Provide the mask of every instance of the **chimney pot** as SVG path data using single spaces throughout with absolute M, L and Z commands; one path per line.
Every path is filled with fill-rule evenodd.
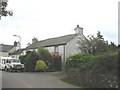
M 14 45 L 15 46 L 17 46 L 17 42 L 15 40 Z
M 32 40 L 32 44 L 38 42 L 38 39 L 34 37 Z
M 83 34 L 83 28 L 81 26 L 80 28 L 78 24 L 77 27 L 74 29 L 76 34 Z
M 76 26 L 79 27 L 79 25 Z

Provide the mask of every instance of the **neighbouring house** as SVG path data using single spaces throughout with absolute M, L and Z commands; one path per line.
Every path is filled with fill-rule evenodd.
M 9 51 L 12 46 L 13 45 L 10 45 L 0 44 L 0 57 L 8 57 L 9 55 L 8 51 Z
M 10 57 L 19 59 L 19 56 L 24 56 L 25 55 L 27 51 L 26 48 L 19 49 L 18 47 L 18 49 L 11 53 L 9 53 L 9 55 Z M 38 41 L 37 38 L 33 38 L 32 41 L 32 43 L 34 43 Z M 26 44 L 29 46 L 30 44 L 31 43 Z M 30 50 L 29 49 L 29 51 L 30 51 Z M 32 51 L 33 51 L 33 50 L 32 49 Z
M 17 50 L 18 49 L 17 42 L 15 40 L 14 45 L 12 45 L 0 44 L 0 57 L 8 57 L 10 53 L 11 53 Z
M 18 60 L 19 56 L 22 56 L 26 54 L 24 51 L 26 50 L 24 49 L 19 49 L 9 54 L 9 56 L 13 58 L 17 58 Z
M 84 39 L 85 37 L 83 34 L 83 28 L 79 27 L 79 25 L 77 25 L 77 27 L 73 30 L 75 30 L 75 34 L 72 34 L 59 37 L 51 38 L 44 40 L 38 41 L 36 38 L 32 39 L 32 44 L 30 44 L 27 48 L 26 46 L 26 51 L 30 51 L 37 50 L 38 47 L 42 47 L 46 48 L 52 53 L 59 53 L 57 54 L 61 55 L 62 59 L 62 62 L 65 62 L 66 58 L 70 56 L 71 55 L 73 55 L 77 53 L 82 52 L 78 49 L 78 45 L 77 42 L 79 38 Z

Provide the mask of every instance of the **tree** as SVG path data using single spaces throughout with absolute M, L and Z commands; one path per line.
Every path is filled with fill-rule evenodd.
M 80 49 L 82 53 L 91 53 L 92 42 L 89 42 L 91 41 L 85 38 L 83 39 L 79 38 L 79 40 L 77 41 L 79 49 Z
M 52 61 L 53 69 L 56 71 L 61 71 L 62 69 L 62 60 L 61 56 L 57 53 L 53 53 L 55 54 L 52 54 Z
M 104 40 L 103 36 L 101 35 L 100 30 L 99 32 L 98 30 L 97 37 L 99 40 Z
M 111 42 L 109 46 L 110 51 L 111 50 L 115 50 L 113 51 L 117 50 L 117 47 L 114 42 Z
M 107 40 L 106 42 L 100 32 L 99 30 L 97 33 L 97 36 L 96 37 L 92 35 L 89 35 L 88 38 L 84 39 L 82 39 L 80 38 L 77 43 L 78 43 L 78 47 L 80 48 L 81 52 L 86 53 L 93 54 L 101 52 L 104 52 L 108 50 L 110 48 L 108 47 L 109 45 Z
M 8 0 L 0 0 L 0 19 L 1 21 L 1 17 L 4 16 L 5 16 L 5 17 L 9 15 L 10 16 L 14 15 L 13 14 L 13 12 L 11 11 L 6 10 L 6 8 L 8 4 L 7 5 Z
M 25 54 L 24 56 L 20 56 L 19 58 L 22 64 L 24 64 L 25 60 Z
M 35 70 L 35 66 L 38 59 L 37 53 L 34 51 L 30 52 L 28 52 L 25 57 L 25 63 L 24 61 L 25 71 L 34 71 Z
M 37 52 L 39 59 L 44 60 L 46 60 L 44 61 L 48 64 L 51 60 L 51 53 L 48 51 L 49 50 L 42 47 L 39 47 Z
M 54 72 L 55 68 L 55 64 L 54 66 L 55 61 L 54 63 L 53 58 L 51 54 L 48 50 L 49 49 L 47 49 L 43 47 L 39 47 L 37 53 L 40 60 L 44 60 L 46 64 L 49 68 L 49 70 L 53 70 Z M 59 67 L 59 66 L 58 65 L 58 67 Z

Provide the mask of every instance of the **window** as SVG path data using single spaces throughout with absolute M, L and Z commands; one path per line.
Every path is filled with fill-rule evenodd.
M 5 64 L 5 59 L 2 59 L 2 64 Z
M 11 62 L 14 63 L 19 63 L 20 61 L 16 59 L 12 59 Z
M 7 63 L 9 63 L 8 59 L 6 62 Z
M 55 46 L 54 51 L 56 53 L 58 53 L 58 46 Z

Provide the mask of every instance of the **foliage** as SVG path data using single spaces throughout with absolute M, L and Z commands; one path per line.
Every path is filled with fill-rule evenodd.
M 51 71 L 55 71 L 55 70 L 54 61 L 53 63 L 54 58 L 52 58 L 52 56 L 50 52 L 48 51 L 49 50 L 42 47 L 39 47 L 37 52 L 39 59 L 44 60 L 46 64 L 48 67 L 48 69 L 46 70 Z
M 118 49 L 120 49 L 120 44 L 118 44 Z
M 10 16 L 14 15 L 13 14 L 13 12 L 11 11 L 6 10 L 7 4 L 8 6 L 7 2 L 3 1 L 4 2 L 0 1 L 0 20 L 2 16 L 6 16 L 5 17 L 9 15 Z
M 115 51 L 119 48 L 113 43 L 115 42 L 111 42 L 109 45 L 109 50 L 114 51 Z
M 62 63 L 61 56 L 59 54 L 56 54 L 52 55 L 52 62 L 51 60 L 53 68 L 55 71 L 61 71 L 62 67 Z
M 20 56 L 19 58 L 22 64 L 24 64 L 25 60 L 25 56 Z
M 111 44 L 108 44 L 108 41 L 105 41 L 103 37 L 99 31 L 98 32 L 96 36 L 96 37 L 92 35 L 89 35 L 87 39 L 82 39 L 80 38 L 77 43 L 78 43 L 79 46 L 78 46 L 83 53 L 96 54 L 96 53 L 105 52 L 111 50 L 115 50 L 118 48 L 116 46 L 112 41 Z
M 42 60 L 37 60 L 35 68 L 36 71 L 44 71 L 47 67 L 46 63 Z
M 66 68 L 86 68 L 84 67 L 92 68 L 92 65 L 94 61 L 94 56 L 92 55 L 79 54 L 75 54 L 75 55 L 69 57 L 66 62 Z
M 39 47 L 37 51 L 38 52 L 32 51 L 33 52 L 30 51 L 29 50 L 25 56 L 21 56 L 20 58 L 21 62 L 25 64 L 25 71 L 32 71 L 36 70 L 37 71 L 38 70 L 39 71 L 41 67 L 39 69 L 39 66 L 40 62 L 38 60 L 43 60 L 48 68 L 47 67 L 47 71 L 61 71 L 62 65 L 61 56 L 57 54 L 55 54 L 52 56 L 50 52 L 46 49 L 42 47 Z M 37 60 L 38 61 L 38 65 L 37 62 Z
M 33 52 L 28 52 L 30 53 L 26 54 L 25 61 L 24 66 L 25 64 L 25 71 L 34 71 L 36 62 L 37 62 L 38 58 L 37 53 L 35 51 L 31 51 Z
M 46 49 L 42 47 L 39 47 L 37 52 L 39 59 L 44 60 L 47 65 L 52 62 L 50 62 L 51 60 L 51 56 L 50 52 Z
M 98 87 L 107 87 L 114 88 L 118 87 L 118 52 L 116 51 L 117 52 L 112 52 L 108 53 L 108 52 L 98 56 L 96 56 L 96 65 L 94 66 L 93 75 L 93 82 L 98 82 L 93 84 Z M 94 79 L 97 78 L 96 80 Z
M 97 88 L 117 88 L 118 86 L 118 52 L 117 50 L 114 52 L 108 52 L 110 53 L 106 52 L 98 55 L 83 55 L 77 54 L 69 57 L 66 63 L 66 69 L 67 67 L 66 71 L 67 77 L 68 78 L 73 82 L 77 83 L 82 86 L 84 87 Z

